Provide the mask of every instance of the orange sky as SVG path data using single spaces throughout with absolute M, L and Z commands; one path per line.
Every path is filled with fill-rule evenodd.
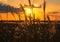
M 9 11 L 9 13 L 0 13 L 0 15 L 2 18 L 2 20 L 13 20 L 19 20 L 18 14 L 15 14 L 14 12 L 14 17 Z M 35 18 L 37 19 L 44 20 L 44 17 L 43 10 L 38 8 L 34 8 L 33 11 L 34 15 L 35 13 Z M 55 14 L 46 12 L 46 16 L 49 15 L 49 16 L 51 20 L 56 20 L 54 19 L 60 20 L 60 13 Z M 20 16 L 21 20 L 24 20 L 25 18 L 23 13 L 19 13 L 22 14 Z M 26 14 L 28 19 L 29 19 L 29 14 Z M 8 14 L 8 19 L 7 18 L 7 14 Z M 32 16 L 32 18 L 33 18 L 33 17 Z M 0 19 L 1 19 L 1 18 L 0 17 Z M 46 19 L 47 19 L 48 18 L 46 18 Z
M 60 0 L 57 0 L 57 1 L 56 0 L 46 0 L 46 3 L 47 5 L 46 5 L 46 13 L 48 13 L 48 12 L 53 12 L 56 11 L 56 12 L 60 12 L 60 2 L 59 2 Z M 17 8 L 21 7 L 19 5 L 21 3 L 21 4 L 27 4 L 28 5 L 28 0 L 0 0 L 0 2 L 6 3 L 5 4 L 8 4 Z M 39 18 L 40 20 L 43 20 L 44 17 L 43 17 L 43 8 L 40 8 L 39 9 L 37 8 L 37 9 L 33 9 L 35 13 L 36 18 Z M 34 1 L 34 0 L 31 0 L 33 5 L 34 3 L 38 5 L 41 5 L 43 2 L 42 0 L 36 0 Z M 7 13 L 0 13 L 1 17 L 3 17 L 2 19 L 4 20 L 7 20 L 7 17 L 6 16 Z M 11 13 L 8 13 L 9 15 L 8 15 L 8 20 L 15 20 Z M 16 18 L 16 20 L 18 20 L 18 15 L 17 14 L 15 14 L 15 18 Z M 58 17 L 58 16 L 60 16 L 60 13 L 57 14 L 57 18 L 60 18 L 60 17 Z M 56 17 L 50 16 L 52 20 L 52 18 L 54 19 Z M 3 14 L 5 14 L 5 15 L 3 15 Z M 21 17 L 23 17 L 22 15 Z M 21 18 L 24 19 L 24 18 Z M 33 3 L 33 2 L 35 2 Z M 2 15 L 1 15 L 2 14 Z M 50 15 L 50 14 L 49 14 Z M 4 16 L 4 17 L 3 16 Z M 59 19 L 58 20 L 59 20 Z

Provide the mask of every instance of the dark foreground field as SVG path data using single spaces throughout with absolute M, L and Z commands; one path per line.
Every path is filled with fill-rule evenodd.
M 39 23 L 26 25 L 25 24 L 21 24 L 15 23 L 17 24 L 13 23 L 0 23 L 0 42 L 60 42 L 60 23 L 51 23 L 45 24 Z

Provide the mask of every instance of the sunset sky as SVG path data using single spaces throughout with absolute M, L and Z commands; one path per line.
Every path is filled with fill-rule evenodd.
M 60 12 L 60 0 L 46 0 L 46 12 L 55 12 L 53 11 Z M 24 4 L 28 5 L 28 0 L 0 0 L 0 2 L 4 2 L 3 3 L 16 7 L 17 8 L 21 7 L 18 5 L 21 3 L 23 6 Z M 32 5 L 33 4 L 42 5 L 43 4 L 43 0 L 31 0 Z M 60 15 L 60 13 L 57 15 L 59 16 Z M 60 17 L 59 17 L 59 18 L 60 18 Z
M 60 0 L 46 0 L 47 6 L 46 4 L 47 9 L 52 11 L 55 10 L 59 11 L 60 9 Z M 20 2 L 21 4 L 25 4 L 28 5 L 28 0 L 0 0 L 1 2 L 11 5 L 15 7 L 19 7 Z M 31 0 L 31 3 L 34 4 L 34 3 L 39 5 L 42 4 L 43 4 L 43 0 Z
M 20 2 L 22 4 L 28 4 L 28 0 L 0 0 L 1 2 L 12 5 L 12 6 L 19 7 Z M 55 10 L 60 10 L 59 6 L 60 8 L 60 0 L 46 0 L 47 6 L 49 9 L 51 6 L 52 9 L 55 8 Z M 34 4 L 34 3 L 39 5 L 43 3 L 43 0 L 31 0 L 32 4 Z

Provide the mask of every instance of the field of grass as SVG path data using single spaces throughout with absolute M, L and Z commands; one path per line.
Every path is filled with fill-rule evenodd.
M 52 24 L 52 22 L 45 24 L 43 24 L 39 22 L 31 24 L 23 24 L 25 23 L 21 24 L 22 23 L 18 24 L 20 23 L 6 23 L 0 22 L 0 41 L 3 42 L 58 42 L 60 38 L 60 23 L 57 23 L 53 22 Z

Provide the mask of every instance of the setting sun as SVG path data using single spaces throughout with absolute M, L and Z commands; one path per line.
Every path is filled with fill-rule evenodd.
M 31 14 L 31 9 L 29 8 L 27 8 L 26 11 L 27 14 Z

